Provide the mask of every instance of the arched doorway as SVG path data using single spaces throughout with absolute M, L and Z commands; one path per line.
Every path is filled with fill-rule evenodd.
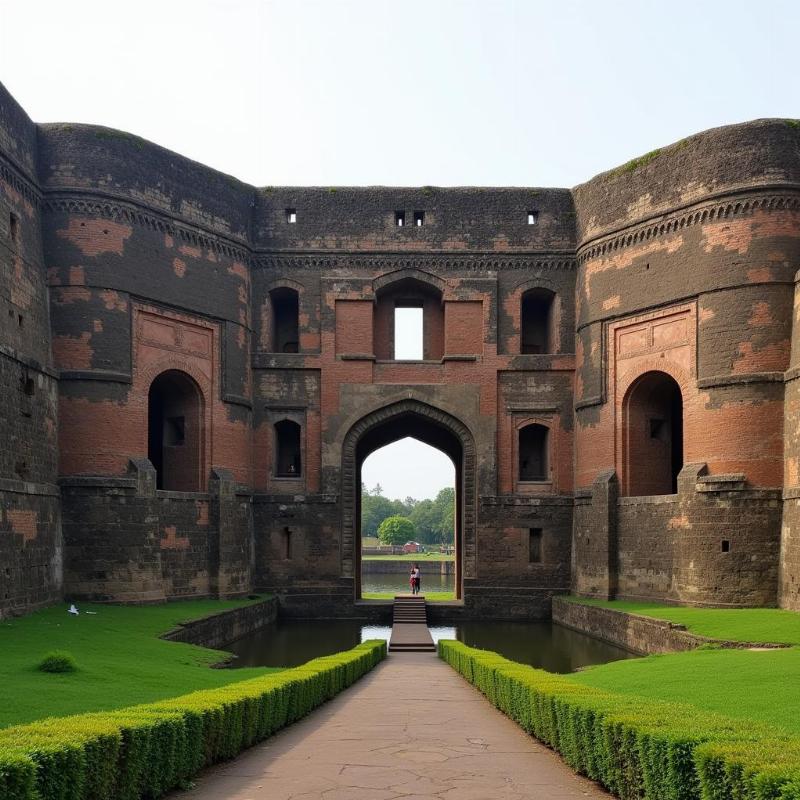
M 651 371 L 640 376 L 629 388 L 623 401 L 624 494 L 630 496 L 677 494 L 677 477 L 683 466 L 683 402 L 679 385 L 669 374 L 659 371 Z
M 151 384 L 148 395 L 148 457 L 156 471 L 158 489 L 178 491 L 200 491 L 202 486 L 203 404 L 201 391 L 192 378 L 185 373 L 177 370 L 169 370 L 157 376 Z
M 451 459 L 455 467 L 455 490 L 456 498 L 455 521 L 455 559 L 456 563 L 455 594 L 457 599 L 462 599 L 464 578 L 475 577 L 475 546 L 476 462 L 474 440 L 468 428 L 454 417 L 420 401 L 405 400 L 375 411 L 356 423 L 347 434 L 343 446 L 342 483 L 343 519 L 342 530 L 342 575 L 355 578 L 356 597 L 360 596 L 361 539 L 360 528 L 361 468 L 365 459 L 376 450 L 406 437 L 414 438 L 443 452 Z

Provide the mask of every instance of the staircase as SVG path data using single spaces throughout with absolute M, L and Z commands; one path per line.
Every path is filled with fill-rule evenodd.
M 394 598 L 393 615 L 393 626 L 388 648 L 390 652 L 435 652 L 436 648 L 427 625 L 426 605 L 424 595 L 399 595 Z

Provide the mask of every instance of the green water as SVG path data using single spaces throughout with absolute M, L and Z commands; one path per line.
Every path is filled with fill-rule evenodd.
M 546 621 L 542 622 L 460 622 L 450 626 L 430 626 L 433 638 L 459 639 L 469 645 L 495 651 L 510 659 L 559 673 L 567 673 L 586 666 L 635 657 L 627 651 Z M 295 666 L 313 658 L 348 649 L 366 639 L 383 638 L 389 640 L 390 626 L 369 625 L 361 621 L 341 620 L 291 621 L 275 623 L 224 648 L 236 655 L 234 667 L 267 666 Z
M 401 593 L 409 591 L 409 575 L 405 573 L 390 573 L 386 574 L 380 574 L 362 575 L 362 593 L 374 592 L 387 593 Z M 423 571 L 421 581 L 421 592 L 453 592 L 455 584 L 455 575 L 443 575 L 439 573 L 427 574 Z

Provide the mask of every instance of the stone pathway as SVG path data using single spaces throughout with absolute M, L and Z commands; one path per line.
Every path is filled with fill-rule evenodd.
M 198 778 L 196 789 L 171 795 L 174 800 L 392 800 L 566 800 L 574 798 L 610 798 L 608 794 L 571 771 L 559 757 L 527 735 L 435 655 L 427 653 L 394 654 L 348 690 L 301 721 L 242 754 L 237 760 L 210 769 Z

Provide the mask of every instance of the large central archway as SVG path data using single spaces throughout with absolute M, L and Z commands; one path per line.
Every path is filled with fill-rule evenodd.
M 449 456 L 455 465 L 456 511 L 455 515 L 456 599 L 463 599 L 463 579 L 475 576 L 476 463 L 474 439 L 468 428 L 455 417 L 417 400 L 404 400 L 374 411 L 355 423 L 345 437 L 342 453 L 342 500 L 343 510 L 342 533 L 342 575 L 355 578 L 355 594 L 359 598 L 361 585 L 360 526 L 361 468 L 365 459 L 373 452 L 386 445 L 407 437 L 411 437 L 437 448 Z

